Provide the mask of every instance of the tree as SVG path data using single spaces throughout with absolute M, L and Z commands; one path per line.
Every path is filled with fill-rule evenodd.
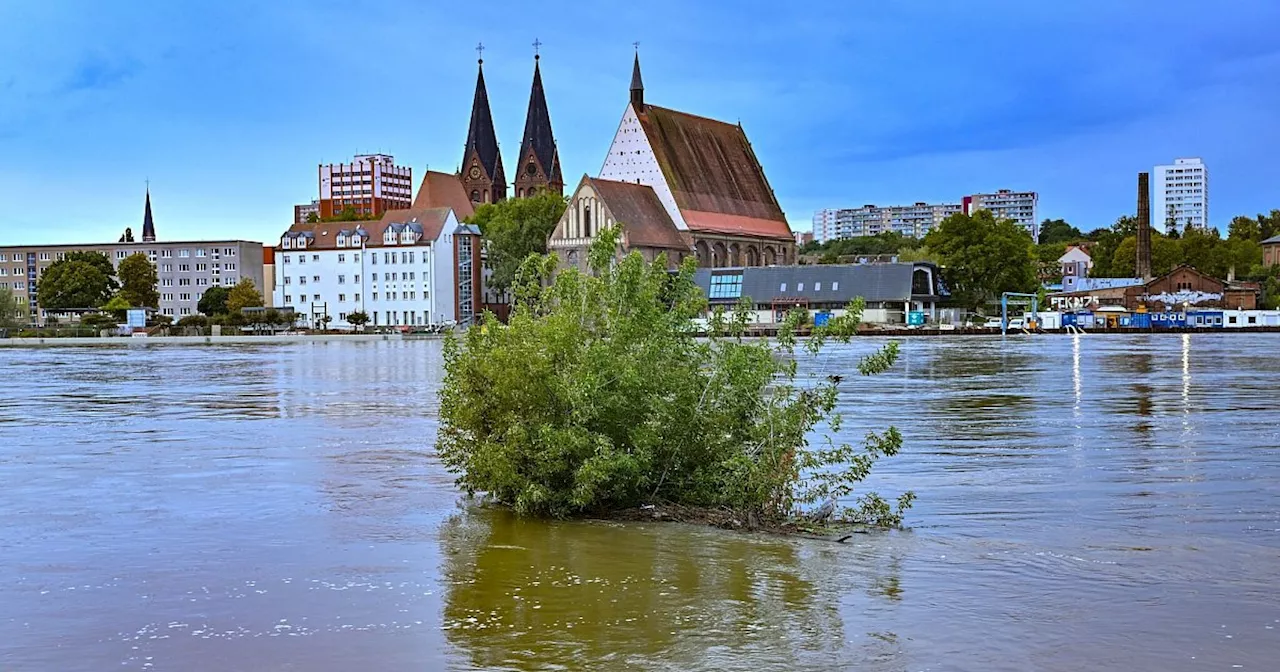
M 479 226 L 485 241 L 489 266 L 493 272 L 487 283 L 500 292 L 509 288 L 521 263 L 531 254 L 546 254 L 547 241 L 567 206 L 565 198 L 557 194 L 543 192 L 530 198 L 511 199 L 479 206 L 468 222 Z
M 820 422 L 840 423 L 835 410 L 840 379 L 820 369 L 801 376 L 796 358 L 806 355 L 821 367 L 819 353 L 827 339 L 847 341 L 857 328 L 860 302 L 814 331 L 801 348 L 793 330 L 804 311 L 791 313 L 775 341 L 745 338 L 751 305 L 747 299 L 731 314 L 713 313 L 708 339 L 698 339 L 694 322 L 708 305 L 694 279 L 696 263 L 689 258 L 676 274 L 668 273 L 665 257 L 648 264 L 635 251 L 614 263 L 618 234 L 614 228 L 598 232 L 588 251 L 590 274 L 571 268 L 555 274 L 555 257 L 530 257 L 518 270 L 513 287 L 515 301 L 508 325 L 500 328 L 492 317 L 445 342 L 445 379 L 440 392 L 440 428 L 436 445 L 442 460 L 467 492 L 484 491 L 523 514 L 561 516 L 633 508 L 648 501 L 731 510 L 739 520 L 778 520 L 793 515 L 798 505 L 849 495 L 879 457 L 896 454 L 902 437 L 894 428 L 868 436 L 863 446 L 809 443 L 810 431 Z M 874 493 L 863 494 L 855 516 L 877 524 L 897 525 L 914 495 L 905 493 L 894 508 Z M 897 344 L 890 344 L 862 361 L 860 371 L 867 375 L 885 370 L 896 360 Z
M 1011 220 L 996 218 L 989 210 L 980 210 L 972 215 L 960 213 L 949 216 L 925 238 L 925 244 L 941 259 L 943 275 L 952 291 L 952 298 L 966 308 L 977 309 L 1006 291 L 1033 292 L 1038 285 L 1036 274 L 1037 266 L 1032 240 L 1025 230 Z
M 1261 233 L 1261 228 L 1258 221 L 1252 218 L 1245 216 L 1237 216 L 1232 219 L 1228 227 L 1228 237 L 1232 240 L 1241 240 L 1258 241 L 1262 240 Z
M 1060 219 L 1045 219 L 1041 225 L 1038 243 L 1043 244 L 1076 242 L 1083 238 L 1083 234 L 1075 227 Z
M 309 212 L 306 218 L 306 223 L 318 223 L 320 220 L 318 214 L 315 212 Z
M 120 321 L 113 315 L 109 313 L 91 313 L 82 317 L 80 321 L 83 325 L 98 331 L 111 329 L 115 329 L 118 325 Z
M 205 315 L 188 315 L 179 319 L 175 326 L 184 327 L 204 327 L 208 326 L 209 320 Z
M 119 288 L 119 284 L 116 279 L 116 270 L 110 259 L 105 253 L 86 251 L 74 251 L 66 254 L 64 261 L 80 261 L 89 263 L 102 272 L 108 279 L 108 293 L 115 293 Z
M 353 207 L 347 207 L 331 216 L 318 218 L 319 222 L 365 221 L 379 219 L 380 215 L 375 215 L 371 213 L 363 213 L 357 212 Z M 309 216 L 307 221 L 311 221 Z
M 238 315 L 245 307 L 260 307 L 264 305 L 263 298 L 253 282 L 248 278 L 243 278 L 227 293 L 226 304 L 226 312 L 231 315 Z
M 1260 240 L 1265 240 L 1280 234 L 1280 209 L 1272 209 L 1268 215 L 1260 214 L 1256 218 L 1259 224 L 1260 232 L 1259 236 Z
M 362 311 L 356 311 L 347 315 L 346 321 L 358 330 L 362 330 L 365 324 L 369 322 L 369 318 L 368 314 Z
M 12 329 L 20 327 L 28 321 L 28 310 L 26 305 L 16 300 L 13 291 L 7 287 L 0 287 L 0 329 Z
M 206 316 L 211 316 L 223 314 L 227 313 L 227 300 L 229 292 L 225 287 L 215 285 L 205 290 L 197 304 L 197 310 Z
M 156 308 L 159 304 L 159 294 L 157 290 L 158 279 L 155 265 L 143 253 L 135 253 L 121 261 L 117 271 L 120 281 L 119 295 L 129 302 L 132 306 Z
M 134 307 L 132 304 L 120 294 L 116 294 L 105 304 L 100 308 L 105 312 L 112 314 L 116 320 L 123 322 L 127 316 L 127 311 Z
M 100 264 L 84 259 L 71 259 L 72 255 L 87 253 L 71 253 L 64 259 L 55 262 L 42 272 L 38 282 L 38 300 L 40 307 L 48 311 L 97 308 L 105 303 L 112 295 L 115 285 L 111 276 L 103 272 Z M 95 257 L 107 258 L 103 255 L 92 253 Z

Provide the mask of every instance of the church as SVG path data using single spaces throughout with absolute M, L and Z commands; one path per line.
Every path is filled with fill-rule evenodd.
M 672 268 L 692 254 L 700 267 L 710 268 L 785 265 L 795 263 L 795 240 L 773 191 L 741 125 L 731 124 L 646 103 L 637 53 L 633 66 L 629 101 L 598 178 L 583 176 L 547 245 L 558 257 L 562 267 L 586 268 L 586 249 L 600 228 L 618 226 L 621 236 L 619 254 L 637 250 L 649 261 L 663 253 Z

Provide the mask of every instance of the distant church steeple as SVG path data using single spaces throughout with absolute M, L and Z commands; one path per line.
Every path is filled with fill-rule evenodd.
M 156 236 L 149 194 L 149 186 L 147 187 L 146 196 L 144 218 L 142 232 L 142 242 L 156 242 Z
M 535 39 L 535 67 L 523 138 L 518 159 L 518 172 L 515 184 L 517 197 L 526 197 L 547 189 L 559 195 L 563 193 L 564 184 L 540 71 L 540 55 L 536 52 L 542 43 Z
M 635 43 L 636 51 L 633 67 L 633 71 L 630 88 L 631 104 L 635 109 L 637 114 L 642 113 L 644 109 L 644 89 L 641 76 L 641 72 L 638 57 L 638 42 Z
M 483 44 L 476 47 L 481 56 L 478 60 L 478 75 L 466 146 L 459 176 L 473 203 L 489 203 L 506 199 L 506 182 L 483 74 Z

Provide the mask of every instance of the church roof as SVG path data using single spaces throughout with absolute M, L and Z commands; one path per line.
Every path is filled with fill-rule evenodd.
M 154 242 L 156 239 L 155 225 L 154 224 L 148 188 L 146 195 L 144 218 L 142 233 L 142 242 Z
M 678 229 L 651 186 L 597 178 L 587 178 L 599 197 L 622 228 L 629 246 L 675 249 L 687 251 L 692 247 Z
M 694 230 L 704 229 L 722 233 L 791 239 L 792 234 L 760 164 L 741 126 L 651 105 L 644 105 L 636 114 L 687 226 Z
M 480 63 L 466 147 L 464 151 L 464 163 L 473 149 L 487 173 L 495 182 L 505 182 L 501 159 L 486 88 L 481 60 Z
M 474 207 L 457 175 L 427 170 L 424 175 L 412 205 L 414 209 L 445 207 L 452 208 L 460 221 L 474 214 Z
M 539 59 L 535 58 L 535 68 L 523 138 L 518 161 L 523 162 L 526 156 L 532 151 L 550 183 L 558 184 L 563 182 L 558 155 L 540 72 Z

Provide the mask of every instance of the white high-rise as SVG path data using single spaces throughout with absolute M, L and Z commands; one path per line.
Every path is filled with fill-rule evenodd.
M 1203 228 L 1209 227 L 1208 178 L 1207 168 L 1200 158 L 1177 158 L 1172 165 L 1156 165 L 1152 173 L 1152 197 L 1151 216 L 1153 227 L 1163 226 L 1166 231 L 1172 228 L 1182 231 L 1188 227 Z

